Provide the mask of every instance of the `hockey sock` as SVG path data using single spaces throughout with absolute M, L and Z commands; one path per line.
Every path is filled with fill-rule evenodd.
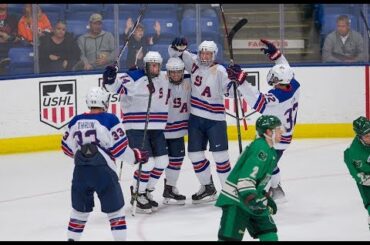
M 142 165 L 142 169 L 141 170 L 139 188 L 138 193 L 144 193 L 147 187 L 148 182 L 150 177 L 150 174 L 154 166 L 154 158 L 152 157 L 151 156 L 148 160 L 148 162 Z M 136 188 L 138 177 L 138 171 L 137 169 L 134 173 L 134 178 L 133 182 L 134 192 L 136 192 Z
M 122 207 L 121 209 L 115 212 L 109 213 L 107 215 L 110 222 L 111 230 L 115 241 L 126 241 L 127 237 L 126 238 L 127 234 L 126 234 L 127 229 L 126 222 L 124 214 L 124 210 Z
M 263 234 L 262 234 L 258 236 L 259 240 L 262 241 L 278 241 L 278 237 L 276 232 L 271 232 Z
M 193 164 L 193 168 L 198 179 L 201 185 L 206 185 L 210 184 L 211 178 L 211 173 L 210 164 L 209 160 L 205 158 L 205 154 L 203 150 L 198 152 L 189 152 L 189 158 Z
M 280 171 L 279 167 L 276 167 L 273 172 L 271 178 L 271 187 L 273 188 L 277 188 L 281 178 L 280 177 Z
M 169 164 L 167 168 L 165 170 L 165 174 L 167 182 L 167 185 L 174 186 L 176 186 L 179 176 L 180 172 L 184 157 L 173 157 L 169 156 Z
M 216 170 L 218 174 L 222 188 L 231 170 L 231 164 L 230 166 L 228 151 L 221 151 L 219 152 L 212 152 L 213 157 L 216 164 Z
M 150 177 L 147 185 L 147 189 L 152 190 L 154 190 L 155 187 L 164 170 L 168 165 L 169 164 L 169 160 L 168 155 L 162 155 L 164 156 L 154 157 L 154 160 L 155 164 L 150 174 Z
M 70 222 L 69 220 L 67 235 L 68 239 L 70 239 L 74 241 L 79 241 L 83 231 L 86 223 L 88 219 L 89 213 L 80 212 L 74 209 L 72 209 L 70 217 Z

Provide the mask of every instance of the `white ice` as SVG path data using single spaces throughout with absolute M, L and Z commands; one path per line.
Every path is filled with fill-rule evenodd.
M 274 217 L 278 230 L 279 240 L 319 241 L 370 241 L 370 233 L 367 222 L 368 217 L 357 188 L 343 161 L 343 152 L 353 139 L 316 139 L 294 140 L 290 147 L 283 156 L 280 163 L 282 182 L 288 201 L 278 205 L 278 212 Z M 70 189 L 73 167 L 72 160 L 59 151 L 0 156 L 0 241 L 65 241 L 71 207 Z M 128 241 L 216 241 L 221 214 L 221 209 L 211 204 L 191 205 L 191 195 L 198 191 L 199 183 L 193 171 L 190 161 L 186 157 L 178 183 L 179 192 L 187 196 L 186 204 L 182 206 L 167 206 L 162 204 L 163 174 L 153 195 L 160 203 L 159 211 L 150 215 L 142 214 L 131 216 L 129 186 L 131 185 L 134 166 L 124 165 L 121 183 L 124 191 Z M 90 216 L 81 239 L 83 241 L 96 241 L 113 240 L 106 214 L 101 213 L 99 200 L 95 196 L 95 207 Z M 237 142 L 233 140 L 230 144 L 230 157 L 233 165 L 239 155 Z M 216 187 L 221 190 L 213 161 L 211 165 Z M 243 240 L 254 240 L 246 233 Z M 243 146 L 251 142 L 245 141 Z M 211 154 L 206 155 L 212 160 Z

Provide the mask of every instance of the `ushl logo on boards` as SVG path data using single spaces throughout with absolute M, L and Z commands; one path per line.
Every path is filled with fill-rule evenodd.
M 247 82 L 254 86 L 259 90 L 259 72 L 255 72 L 251 71 L 253 72 L 248 72 L 248 77 L 247 75 L 246 82 Z M 225 111 L 229 113 L 236 116 L 236 109 L 234 103 L 234 99 L 225 97 L 224 101 Z M 241 113 L 241 108 L 245 114 L 250 108 L 245 99 L 240 96 L 239 97 L 240 101 L 238 102 L 239 114 L 239 115 L 243 115 Z M 234 96 L 233 87 L 231 87 L 229 91 L 230 92 L 230 96 Z
M 107 112 L 115 114 L 119 119 L 123 120 L 123 112 L 120 107 L 120 95 L 118 94 L 109 93 L 109 106 Z M 102 85 L 103 79 L 101 78 L 99 78 L 99 87 Z
M 50 81 L 40 82 L 39 87 L 40 109 L 40 121 L 56 129 L 60 129 L 69 123 L 72 118 L 76 115 L 77 109 L 77 105 L 76 80 L 64 80 L 60 81 Z

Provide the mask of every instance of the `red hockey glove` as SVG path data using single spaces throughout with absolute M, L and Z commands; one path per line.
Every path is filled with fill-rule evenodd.
M 138 163 L 144 164 L 145 163 L 148 161 L 149 155 L 148 151 L 140 150 L 136 148 L 133 149 L 136 161 L 135 164 Z
M 248 74 L 242 70 L 240 66 L 236 64 L 230 66 L 226 69 L 228 74 L 228 78 L 233 81 L 236 81 L 239 85 L 243 84 L 246 79 Z

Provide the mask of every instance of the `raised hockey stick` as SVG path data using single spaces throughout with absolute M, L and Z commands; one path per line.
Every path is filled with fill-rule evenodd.
M 129 34 L 126 39 L 125 42 L 124 46 L 121 49 L 117 58 L 116 59 L 115 63 L 118 67 L 119 66 L 119 62 L 121 57 L 122 56 L 124 51 L 127 47 L 128 43 L 136 29 L 138 25 L 141 21 L 146 10 L 148 4 L 144 4 L 142 8 L 140 10 L 139 14 L 135 23 L 132 29 L 129 33 Z
M 146 135 L 149 122 L 149 117 L 151 105 L 152 97 L 152 92 L 149 92 L 148 107 L 147 105 L 146 118 L 144 128 L 143 139 L 142 143 L 141 150 L 144 150 L 145 144 Z M 138 175 L 136 185 L 136 190 L 134 194 L 134 199 L 132 212 L 132 216 L 135 216 L 136 214 L 136 209 L 138 193 L 139 189 L 140 179 L 142 167 L 142 163 L 139 163 L 138 171 Z M 149 85 L 150 86 L 152 86 L 153 82 L 152 81 L 151 75 L 149 71 L 149 63 L 146 63 L 146 68 Z
M 222 4 L 219 4 L 224 25 L 225 32 L 227 39 L 228 46 L 230 57 L 230 65 L 234 65 L 234 59 L 232 45 L 232 41 L 235 35 L 248 21 L 244 18 L 240 20 L 239 21 L 232 29 L 229 33 L 227 27 L 226 20 Z M 236 119 L 238 138 L 239 151 L 241 154 L 243 147 L 242 149 L 242 144 L 240 126 L 239 116 L 238 99 L 237 87 L 235 81 L 234 84 L 233 88 L 234 94 L 234 106 L 236 113 Z
M 370 40 L 370 30 L 367 19 L 366 18 L 363 12 L 363 10 L 361 10 L 360 13 L 362 18 L 364 22 L 366 27 L 369 40 Z

